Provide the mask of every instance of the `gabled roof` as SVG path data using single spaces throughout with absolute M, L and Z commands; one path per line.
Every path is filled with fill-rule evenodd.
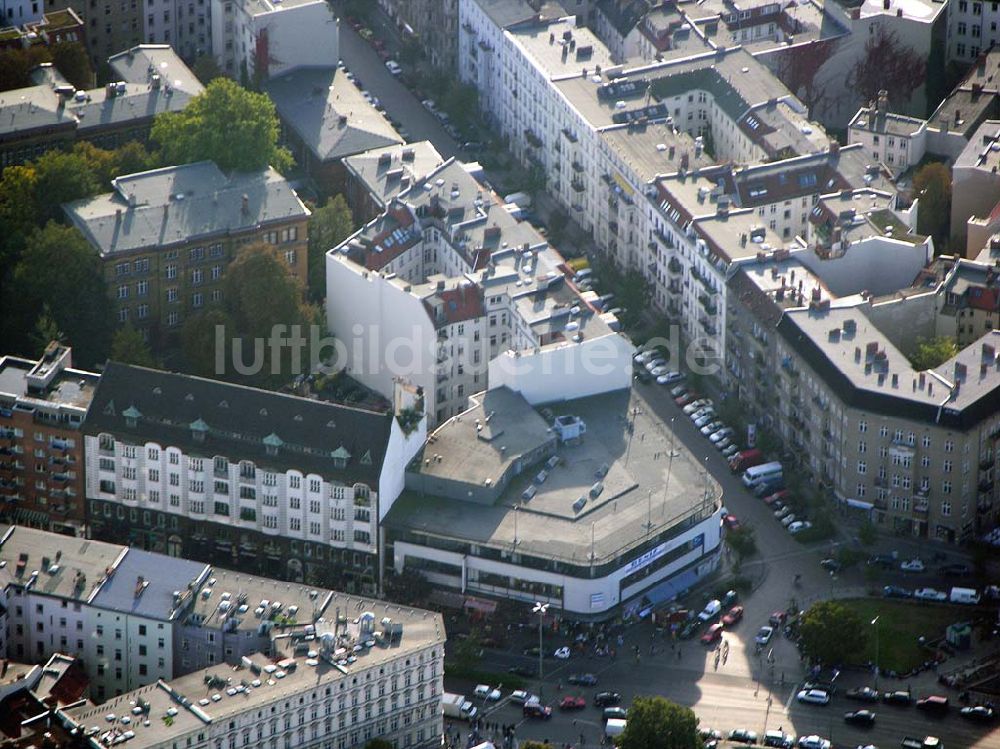
M 176 447 L 200 457 L 226 456 L 230 461 L 251 460 L 260 468 L 283 471 L 291 469 L 316 473 L 348 484 L 356 480 L 372 483 L 379 479 L 394 416 L 390 413 L 380 413 L 181 374 L 127 365 L 109 361 L 100 381 L 84 430 L 88 434 L 108 433 L 137 441 Z M 371 465 L 365 465 L 355 457 L 342 469 L 334 461 L 344 453 L 358 457 L 370 452 Z M 143 415 L 137 421 L 125 419 L 124 410 L 135 407 Z M 193 438 L 196 427 L 205 430 L 203 439 Z M 274 453 L 275 438 L 281 442 Z

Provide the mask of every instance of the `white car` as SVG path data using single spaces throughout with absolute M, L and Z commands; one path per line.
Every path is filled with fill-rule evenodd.
M 700 410 L 706 407 L 711 407 L 713 404 L 711 399 L 703 398 L 688 404 L 683 408 L 683 412 L 688 415 L 691 415 Z
M 516 690 L 510 695 L 510 700 L 515 703 L 523 705 L 532 698 L 532 694 L 524 690 Z
M 645 367 L 650 373 L 654 373 L 654 370 L 661 368 L 664 370 L 658 374 L 664 374 L 670 370 L 666 367 L 667 363 L 666 359 L 661 357 L 657 357 L 645 363 Z
M 360 93 L 365 100 L 369 103 L 373 103 L 373 96 L 366 90 L 362 90 Z
M 396 61 L 392 60 L 385 61 L 385 66 L 393 76 L 399 76 L 402 72 L 402 68 Z
M 669 371 L 664 376 L 664 381 L 659 384 L 669 385 L 681 381 L 685 379 L 685 375 L 677 371 Z
M 948 596 L 945 592 L 939 591 L 933 588 L 921 588 L 914 591 L 913 597 L 916 599 L 942 602 L 947 600 Z
M 570 658 L 570 648 L 566 646 L 558 648 L 554 653 L 554 658 L 565 660 Z
M 924 572 L 926 568 L 922 560 L 918 558 L 914 558 L 914 559 L 902 562 L 900 565 L 900 569 L 905 572 Z
M 739 448 L 737 444 L 733 443 L 725 444 L 719 443 L 719 448 L 722 452 L 722 454 L 725 458 L 729 458 L 739 452 Z
M 489 701 L 499 701 L 502 696 L 501 691 L 484 684 L 478 684 L 474 690 L 474 695 L 481 699 L 485 699 Z
M 773 635 L 774 629 L 769 626 L 762 626 L 755 637 L 755 643 L 762 646 L 767 645 Z
M 731 427 L 724 427 L 709 435 L 710 442 L 717 445 L 725 439 L 729 439 L 736 433 Z
M 830 701 L 830 694 L 824 690 L 818 689 L 799 690 L 796 698 L 800 703 L 820 705 L 827 705 Z
M 774 512 L 775 518 L 781 519 L 785 517 L 792 512 L 790 506 L 783 506 L 778 510 Z
M 809 521 L 794 521 L 787 528 L 788 532 L 794 535 L 806 530 L 812 527 L 812 523 Z
M 784 527 L 789 528 L 795 523 L 796 517 L 794 513 L 790 513 L 782 518 L 780 522 Z
M 703 436 L 708 437 L 724 427 L 724 424 L 718 420 L 714 420 L 703 426 L 700 430 Z
M 703 611 L 698 614 L 698 619 L 703 622 L 707 622 L 715 618 L 721 613 L 722 607 L 722 603 L 717 599 L 713 599 L 707 603 Z
M 635 355 L 634 360 L 636 362 L 644 365 L 649 362 L 659 357 L 659 352 L 655 349 L 650 349 L 641 352 Z
M 649 369 L 650 374 L 658 378 L 665 375 L 669 372 L 669 368 L 665 365 L 660 365 Z
M 799 738 L 798 745 L 801 749 L 831 749 L 832 745 L 830 741 L 817 735 L 810 735 Z
M 427 110 L 433 114 L 437 114 L 437 106 L 433 99 L 427 99 L 420 102 Z
M 699 418 L 694 420 L 694 425 L 700 429 L 702 427 L 709 423 L 713 419 L 715 418 L 715 414 L 713 410 L 708 409 L 706 413 Z

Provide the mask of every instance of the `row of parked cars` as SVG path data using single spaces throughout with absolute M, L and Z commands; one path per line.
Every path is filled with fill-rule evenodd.
M 793 535 L 800 533 L 812 527 L 812 523 L 802 515 L 795 512 L 792 494 L 785 486 L 783 467 L 779 461 L 762 462 L 765 458 L 757 451 L 753 451 L 757 453 L 749 458 L 744 457 L 743 464 L 752 463 L 743 469 L 742 482 L 755 496 L 761 499 L 772 511 L 775 518 Z

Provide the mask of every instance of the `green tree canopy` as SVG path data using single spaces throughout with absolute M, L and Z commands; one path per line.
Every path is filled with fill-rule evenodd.
M 626 727 L 620 738 L 619 749 L 700 749 L 701 743 L 698 733 L 698 721 L 693 711 L 659 696 L 636 698 L 629 709 Z
M 951 196 L 951 178 L 950 171 L 946 165 L 940 162 L 931 162 L 920 168 L 913 176 L 913 194 L 919 200 L 918 221 L 918 230 L 922 235 L 934 237 L 937 252 L 941 253 L 947 240 L 950 224 Z
M 309 371 L 310 355 L 307 346 L 298 350 L 286 345 L 272 347 L 270 342 L 275 331 L 282 336 L 290 335 L 292 326 L 300 326 L 299 334 L 308 339 L 310 326 L 316 319 L 316 311 L 304 302 L 302 286 L 283 259 L 270 245 L 258 244 L 245 247 L 227 269 L 223 287 L 222 304 L 189 319 L 182 331 L 182 344 L 188 368 L 201 374 L 263 387 L 284 385 L 298 374 Z M 225 343 L 223 371 L 217 371 L 217 325 L 225 326 L 221 338 Z M 255 361 L 259 364 L 252 373 L 240 374 L 233 364 L 233 339 L 240 339 L 235 345 L 243 368 L 251 368 Z
M 955 339 L 947 336 L 939 337 L 918 339 L 917 346 L 910 358 L 911 363 L 918 372 L 937 367 L 955 355 L 959 351 Z
M 69 152 L 49 150 L 32 163 L 37 173 L 36 196 L 36 204 L 38 208 L 38 221 L 63 220 L 62 204 L 93 195 L 104 189 L 110 189 L 110 185 L 102 185 L 99 179 L 100 165 L 90 159 L 91 153 L 87 147 Z
M 754 531 L 752 527 L 748 525 L 741 525 L 740 527 L 727 530 L 725 536 L 725 541 L 736 557 L 734 569 L 739 570 L 744 560 L 748 557 L 753 555 L 757 550 Z
M 867 642 L 868 628 L 855 611 L 842 603 L 835 601 L 820 601 L 810 607 L 803 617 L 800 626 L 803 651 L 809 657 L 829 666 L 838 666 L 851 662 L 864 651 Z
M 112 338 L 110 358 L 118 362 L 145 367 L 156 367 L 157 365 L 149 346 L 139 331 L 129 324 L 118 329 L 114 334 Z
M 354 221 L 350 210 L 342 195 L 337 195 L 313 212 L 309 220 L 308 255 L 308 281 L 310 297 L 313 301 L 319 302 L 324 298 L 326 285 L 325 268 L 325 252 L 338 245 L 354 231 Z
M 34 329 L 40 317 L 47 316 L 53 321 L 45 325 L 64 332 L 66 342 L 74 348 L 74 358 L 80 366 L 93 366 L 104 361 L 110 349 L 113 313 L 97 254 L 82 235 L 75 229 L 51 222 L 29 236 L 23 253 L 14 270 L 13 279 L 19 294 L 17 310 L 12 311 L 19 321 L 21 344 L 18 350 L 28 350 L 32 345 L 22 337 Z
M 51 47 L 51 60 L 55 68 L 77 89 L 83 89 L 92 88 L 94 84 L 94 72 L 91 66 L 90 61 L 83 44 L 76 42 L 62 42 Z
M 223 76 L 224 74 L 215 59 L 211 54 L 202 54 L 195 59 L 192 66 L 192 71 L 198 79 L 203 85 L 207 85 L 215 79 Z
M 293 159 L 287 150 L 278 146 L 279 124 L 274 104 L 266 95 L 248 91 L 228 78 L 217 78 L 209 83 L 204 92 L 193 98 L 183 111 L 158 114 L 151 132 L 151 139 L 161 148 L 161 163 L 180 164 L 212 159 L 222 170 L 255 171 L 271 165 L 284 173 L 292 167 Z

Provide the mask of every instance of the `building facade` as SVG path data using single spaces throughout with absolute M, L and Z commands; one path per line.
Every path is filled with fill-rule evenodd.
M 162 553 L 233 566 L 284 579 L 371 592 L 379 588 L 379 523 L 402 488 L 402 467 L 421 443 L 421 426 L 406 434 L 392 413 L 376 413 L 214 381 L 110 363 L 103 374 L 85 430 L 86 490 L 90 528 L 94 538 L 130 544 Z
M 3 496 L 2 513 L 6 522 L 16 522 L 68 535 L 83 535 L 85 527 L 84 473 L 82 426 L 99 379 L 98 374 L 72 369 L 70 348 L 52 342 L 38 362 L 10 356 L 0 358 L 0 490 Z
M 67 216 L 97 251 L 120 325 L 132 325 L 153 343 L 165 345 L 176 343 L 180 328 L 187 318 L 222 300 L 225 271 L 247 245 L 263 243 L 269 246 L 305 288 L 307 278 L 308 228 L 309 212 L 286 180 L 271 168 L 254 173 L 224 174 L 210 161 L 121 176 L 112 181 L 113 192 L 64 205 Z

